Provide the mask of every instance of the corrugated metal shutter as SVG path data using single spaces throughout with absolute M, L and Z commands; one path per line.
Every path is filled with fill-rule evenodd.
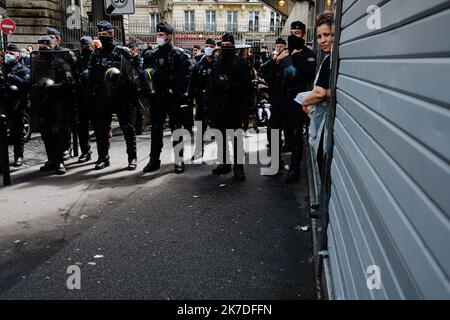
M 381 299 L 450 298 L 450 62 L 450 0 L 343 0 L 340 47 L 340 65 L 337 86 L 337 101 L 334 134 L 334 156 L 331 170 L 332 188 L 329 212 L 328 247 L 335 297 L 343 299 Z M 372 265 L 380 266 L 382 285 L 381 290 L 368 290 L 366 269 Z M 369 30 L 366 24 L 369 15 L 366 11 L 370 5 L 380 5 L 382 30 Z

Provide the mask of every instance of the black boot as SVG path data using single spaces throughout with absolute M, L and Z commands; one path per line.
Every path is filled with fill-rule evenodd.
M 133 171 L 131 170 L 136 170 L 137 166 L 137 155 L 136 136 L 136 132 L 133 125 L 129 124 L 126 126 L 122 127 L 122 131 L 123 131 L 126 143 L 127 148 L 128 160 L 128 170 Z
M 23 164 L 23 157 L 19 157 L 15 158 L 15 160 L 13 166 L 16 167 L 21 167 Z
M 14 156 L 15 160 L 13 166 L 16 167 L 21 167 L 23 164 L 24 149 L 24 145 L 25 141 L 24 142 L 23 130 L 18 136 L 16 141 L 14 145 Z
M 127 169 L 130 171 L 136 170 L 137 168 L 137 159 L 135 158 L 133 158 L 128 160 L 128 165 Z
M 95 170 L 100 170 L 105 169 L 105 168 L 110 166 L 110 159 L 108 154 L 107 156 L 101 157 L 99 157 L 99 158 L 95 164 Z
M 290 169 L 287 176 L 285 180 L 286 183 L 293 183 L 297 182 L 300 178 L 300 167 L 302 156 L 303 141 L 302 138 L 302 126 L 294 128 L 291 132 L 293 141 L 292 149 L 291 162 Z
M 160 169 L 161 162 L 160 161 L 160 155 L 162 151 L 163 145 L 163 130 L 152 127 L 151 132 L 151 145 L 150 160 L 143 170 L 143 172 L 147 173 L 156 171 Z
M 48 160 L 41 168 L 40 166 L 40 171 L 44 172 L 48 172 L 51 171 L 56 170 L 57 166 L 57 162 L 56 164 L 55 161 L 51 160 Z
M 56 164 L 56 168 L 55 173 L 58 175 L 62 175 L 66 173 L 66 169 L 63 162 L 57 162 Z
M 143 172 L 149 173 L 147 172 L 152 172 L 156 171 L 160 169 L 160 163 L 161 163 L 159 159 L 155 159 L 151 158 L 150 162 L 147 164 L 143 170 Z
M 180 174 L 184 173 L 185 169 L 185 166 L 183 160 L 182 162 L 174 164 L 174 169 L 176 174 Z
M 88 152 L 83 152 L 78 159 L 78 163 L 84 163 L 90 161 L 92 156 L 92 152 L 90 151 L 86 151 Z
M 71 150 L 69 149 L 65 150 L 64 149 L 62 156 L 64 161 L 66 161 L 70 160 L 71 156 Z

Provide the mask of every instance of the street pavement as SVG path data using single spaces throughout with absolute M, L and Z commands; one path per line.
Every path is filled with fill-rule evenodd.
M 286 185 L 283 180 L 284 173 L 274 176 L 261 176 L 259 165 L 246 165 L 247 180 L 243 183 L 234 181 L 232 175 L 212 176 L 212 165 L 198 164 L 187 165 L 186 174 L 174 175 L 170 137 L 166 135 L 162 170 L 151 174 L 141 172 L 147 162 L 150 142 L 149 133 L 138 137 L 138 170 L 133 172 L 125 171 L 127 160 L 123 136 L 113 136 L 111 152 L 112 166 L 102 171 L 93 171 L 93 161 L 87 164 L 76 164 L 75 159 L 68 162 L 68 173 L 62 177 L 38 172 L 39 164 L 12 173 L 12 186 L 0 188 L 0 299 L 281 299 L 315 299 L 311 234 L 300 229 L 310 224 L 306 167 L 303 169 L 301 181 L 294 185 Z M 67 268 L 74 265 L 81 269 L 81 289 L 70 290 L 67 286 Z M 254 142 L 256 136 L 248 137 L 252 153 L 258 149 Z M 206 154 L 214 154 L 215 144 L 208 144 Z

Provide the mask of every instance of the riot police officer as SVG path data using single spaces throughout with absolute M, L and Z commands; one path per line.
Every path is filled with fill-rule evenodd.
M 54 46 L 53 50 L 60 51 L 60 50 L 64 50 L 65 48 L 61 46 L 62 39 L 60 31 L 59 31 L 56 29 L 51 27 L 47 27 L 47 34 L 53 41 L 55 45 Z
M 231 33 L 225 33 L 222 37 L 221 47 L 218 53 L 218 59 L 213 63 L 211 72 L 208 78 L 208 96 L 211 101 L 211 118 L 212 126 L 221 131 L 223 139 L 223 145 L 218 147 L 222 147 L 223 153 L 223 158 L 218 160 L 222 162 L 213 170 L 213 174 L 225 174 L 231 172 L 231 166 L 229 163 L 229 148 L 227 147 L 229 138 L 226 133 L 226 129 L 243 129 L 243 114 L 247 114 L 242 110 L 249 107 L 245 100 L 241 99 L 252 87 L 252 73 L 249 64 L 236 56 L 234 37 Z M 238 133 L 234 138 L 234 164 L 233 168 L 235 180 L 244 181 L 245 177 L 243 159 L 238 157 L 242 150 L 238 150 L 238 146 L 243 146 L 243 135 L 236 131 L 234 132 Z
M 281 155 L 281 147 L 282 143 L 281 136 L 281 132 L 284 128 L 284 109 L 283 105 L 285 100 L 285 94 L 284 83 L 282 79 L 281 71 L 279 62 L 280 62 L 279 56 L 283 54 L 287 49 L 287 42 L 282 38 L 278 38 L 275 43 L 275 50 L 272 54 L 272 58 L 261 65 L 260 70 L 268 85 L 269 91 L 269 97 L 272 107 L 271 111 L 272 113 L 269 121 L 267 134 L 270 150 L 272 146 L 271 135 L 272 130 L 279 130 L 279 136 L 278 147 Z M 283 161 L 279 158 L 280 170 L 284 167 Z M 287 133 L 285 130 L 285 140 L 287 137 Z
M 28 98 L 31 81 L 30 76 L 30 71 L 27 66 L 24 65 L 19 62 L 20 51 L 16 44 L 9 43 L 6 49 L 5 60 L 6 86 L 7 93 L 6 96 L 6 104 L 8 108 L 8 114 L 12 121 L 11 136 L 14 146 L 14 167 L 19 167 L 23 165 L 24 147 L 24 118 L 28 103 Z
M 212 65 L 214 61 L 214 51 L 217 43 L 212 39 L 208 38 L 205 43 L 204 54 L 193 70 L 190 81 L 188 93 L 190 101 L 195 101 L 196 108 L 195 117 L 195 121 L 201 121 L 202 125 L 202 137 L 207 129 L 208 121 L 208 105 L 207 84 L 207 80 L 212 68 Z M 201 151 L 196 149 L 193 159 L 197 158 L 202 156 L 204 151 L 204 142 L 202 138 L 201 147 Z
M 132 59 L 132 63 L 135 68 L 138 72 L 142 71 L 143 67 L 143 59 L 140 53 L 139 54 L 139 49 L 136 43 L 129 43 L 128 45 L 127 43 L 127 48 L 129 48 Z
M 81 149 L 81 154 L 78 159 L 78 163 L 84 163 L 90 160 L 92 156 L 91 147 L 89 141 L 89 125 L 91 117 L 90 116 L 93 105 L 93 98 L 89 91 L 88 80 L 88 67 L 93 50 L 92 43 L 92 38 L 89 36 L 83 36 L 80 40 L 80 54 L 74 65 L 74 74 L 76 85 L 76 92 L 75 96 L 76 102 L 76 107 L 77 123 L 76 127 Z
M 112 118 L 112 113 L 116 112 L 126 142 L 128 158 L 128 170 L 135 170 L 137 166 L 137 161 L 136 138 L 135 129 L 132 123 L 132 113 L 129 107 L 130 99 L 135 89 L 133 76 L 132 74 L 134 69 L 131 64 L 132 57 L 128 48 L 117 45 L 114 40 L 114 32 L 113 27 L 108 21 L 102 21 L 97 24 L 99 38 L 103 46 L 93 52 L 89 65 L 89 75 L 90 87 L 94 96 L 93 118 L 97 144 L 98 154 L 98 159 L 95 165 L 96 170 L 104 169 L 110 165 L 109 148 L 110 147 L 108 134 L 110 129 Z
M 53 50 L 54 44 L 53 40 L 49 36 L 44 36 L 39 39 L 39 54 L 32 56 L 32 78 L 33 82 L 32 103 L 32 108 L 37 110 L 41 123 L 41 132 L 44 142 L 47 154 L 48 160 L 40 169 L 42 171 L 50 171 L 54 170 L 58 174 L 66 174 L 66 169 L 64 163 L 63 153 L 67 142 L 64 135 L 65 131 L 69 126 L 68 116 L 71 112 L 66 102 L 67 96 L 70 95 L 73 89 L 73 78 L 72 71 L 73 57 L 68 50 Z
M 316 67 L 316 57 L 314 52 L 305 46 L 305 40 L 306 26 L 299 21 L 292 23 L 293 34 L 288 37 L 288 51 L 284 51 L 278 55 L 276 62 L 280 69 L 278 74 L 280 78 L 278 80 L 282 85 L 282 90 L 284 99 L 281 102 L 281 116 L 287 131 L 287 136 L 290 137 L 292 150 L 290 169 L 286 178 L 286 183 L 292 183 L 298 181 L 300 177 L 300 167 L 303 150 L 303 127 L 307 117 L 297 105 L 294 99 L 299 92 L 304 92 L 309 90 L 311 84 L 315 77 Z
M 186 97 L 188 84 L 189 70 L 191 66 L 185 53 L 172 45 L 173 29 L 167 22 L 162 22 L 157 24 L 157 42 L 158 48 L 155 50 L 148 49 L 143 53 L 144 61 L 144 68 L 149 68 L 154 70 L 153 83 L 154 81 L 154 93 L 150 96 L 151 144 L 150 161 L 144 169 L 144 172 L 152 172 L 160 169 L 160 156 L 163 146 L 163 136 L 164 124 L 168 113 L 169 117 L 171 131 L 181 128 L 183 124 L 182 112 L 180 107 L 182 100 Z M 183 173 L 185 169 L 184 162 L 176 160 L 174 165 L 175 173 Z M 173 143 L 174 147 L 183 142 L 181 138 Z M 183 150 L 182 147 L 179 156 L 183 158 Z
M 61 32 L 56 29 L 51 27 L 47 27 L 47 35 L 52 39 L 54 43 L 54 47 L 53 50 L 58 51 L 66 50 L 66 48 L 62 47 L 61 44 L 62 41 Z M 68 128 L 64 128 L 64 133 L 63 133 L 65 141 L 65 145 L 63 155 L 63 157 L 65 161 L 69 160 L 71 157 L 71 131 L 72 127 L 70 125 L 66 127 Z

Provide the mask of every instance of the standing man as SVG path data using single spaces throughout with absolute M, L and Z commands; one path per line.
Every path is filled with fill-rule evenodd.
M 208 78 L 208 95 L 211 99 L 211 115 L 213 127 L 217 129 L 222 133 L 223 141 L 222 150 L 223 159 L 218 159 L 221 163 L 213 170 L 213 174 L 221 175 L 231 172 L 231 164 L 229 164 L 229 153 L 228 142 L 229 138 L 226 133 L 227 128 L 235 130 L 243 129 L 243 108 L 248 108 L 248 104 L 242 99 L 252 86 L 252 73 L 248 63 L 236 57 L 234 36 L 229 33 L 225 33 L 222 37 L 221 47 L 217 55 L 218 60 L 214 62 L 211 73 Z M 243 159 L 238 157 L 238 146 L 243 146 L 243 136 L 238 132 L 231 143 L 234 143 L 234 167 L 233 165 L 234 176 L 237 181 L 244 181 L 245 177 Z
M 132 59 L 132 63 L 135 68 L 138 72 L 142 71 L 143 63 L 143 59 L 140 53 L 139 54 L 139 49 L 136 43 L 130 43 L 126 45 L 129 48 Z
M 57 51 L 66 50 L 65 48 L 61 46 L 62 39 L 60 31 L 56 29 L 51 27 L 47 27 L 47 34 L 53 41 L 55 45 L 53 49 L 53 50 Z M 64 133 L 63 133 L 65 141 L 65 145 L 63 155 L 64 160 L 66 161 L 70 159 L 71 157 L 71 135 L 72 127 L 69 125 L 68 127 L 64 129 Z
M 44 141 L 48 159 L 44 166 L 39 169 L 42 171 L 51 171 L 55 170 L 56 174 L 66 174 L 66 169 L 64 163 L 63 152 L 67 142 L 64 134 L 69 126 L 68 121 L 71 108 L 67 106 L 67 98 L 73 87 L 72 67 L 73 59 L 69 51 L 60 50 L 58 51 L 53 50 L 54 44 L 53 40 L 49 36 L 44 36 L 39 39 L 39 53 L 32 57 L 32 77 L 33 83 L 32 102 L 32 106 L 38 113 L 41 123 L 41 134 Z
M 5 61 L 5 70 L 7 86 L 6 104 L 8 108 L 8 114 L 12 121 L 11 135 L 14 146 L 14 167 L 19 167 L 23 165 L 24 147 L 24 118 L 27 106 L 30 86 L 31 84 L 30 70 L 27 66 L 19 62 L 20 50 L 16 44 L 9 43 L 6 48 Z
M 216 43 L 212 38 L 208 38 L 205 43 L 205 55 L 193 69 L 189 85 L 188 95 L 190 101 L 195 101 L 196 106 L 195 121 L 201 121 L 202 125 L 202 132 L 201 151 L 196 149 L 193 159 L 196 159 L 203 156 L 204 150 L 204 144 L 203 137 L 208 125 L 208 104 L 209 102 L 207 92 L 207 81 L 208 77 L 211 72 L 213 63 L 213 56 L 216 45 Z
M 202 51 L 200 46 L 198 45 L 194 45 L 193 48 L 192 53 L 192 57 L 197 63 L 201 60 L 204 55 Z
M 91 160 L 91 154 L 92 156 L 91 147 L 89 141 L 89 128 L 90 116 L 93 106 L 93 98 L 89 91 L 88 78 L 88 66 L 93 51 L 92 42 L 92 38 L 89 36 L 85 36 L 80 39 L 80 55 L 74 66 L 74 73 L 76 88 L 76 104 L 77 126 L 77 131 L 81 150 L 81 154 L 78 160 L 78 163 L 84 163 Z
M 63 50 L 66 49 L 61 46 L 62 39 L 61 34 L 58 30 L 55 29 L 55 28 L 47 27 L 47 34 L 54 42 L 55 43 L 54 50 L 59 51 L 59 50 Z
M 135 94 L 135 84 L 132 75 L 132 58 L 128 48 L 117 45 L 114 40 L 114 30 L 112 24 L 106 21 L 102 21 L 97 24 L 98 36 L 103 46 L 93 52 L 88 68 L 89 70 L 89 81 L 91 92 L 94 97 L 93 119 L 98 151 L 98 159 L 95 165 L 96 170 L 104 169 L 110 165 L 109 149 L 110 145 L 109 138 L 109 132 L 112 120 L 112 114 L 116 113 L 125 138 L 128 157 L 128 170 L 135 170 L 137 166 L 137 161 L 136 138 L 135 129 L 132 123 L 132 113 L 129 107 L 131 97 Z
M 24 65 L 29 68 L 30 66 L 30 61 L 31 63 L 30 56 L 30 52 L 25 48 L 24 48 L 20 50 L 20 55 L 19 62 L 23 65 Z
M 289 52 L 285 51 L 278 55 L 276 63 L 278 63 L 280 68 L 279 79 L 283 86 L 283 93 L 284 98 L 281 103 L 283 107 L 282 112 L 282 119 L 287 131 L 287 135 L 290 139 L 292 150 L 290 169 L 285 180 L 286 183 L 293 183 L 299 180 L 300 176 L 300 166 L 302 158 L 303 144 L 303 127 L 307 117 L 305 113 L 297 106 L 294 99 L 299 92 L 305 92 L 309 90 L 311 82 L 314 80 L 316 69 L 316 54 L 305 46 L 306 25 L 298 21 L 292 23 L 292 33 L 288 38 L 288 44 Z
M 261 65 L 260 71 L 268 85 L 270 102 L 272 107 L 271 111 L 272 113 L 270 118 L 267 132 L 269 144 L 269 148 L 271 151 L 271 130 L 279 130 L 279 139 L 278 144 L 280 159 L 279 157 L 280 171 L 284 166 L 283 162 L 281 159 L 281 150 L 282 142 L 281 131 L 284 127 L 284 105 L 285 100 L 284 93 L 285 90 L 281 73 L 279 56 L 284 52 L 287 51 L 287 42 L 282 38 L 277 38 L 275 45 L 275 50 L 272 54 L 272 58 Z M 285 138 L 287 135 L 285 130 L 285 132 Z
M 187 93 L 189 70 L 191 65 L 185 53 L 172 45 L 173 29 L 167 22 L 162 22 L 157 24 L 157 42 L 158 48 L 154 50 L 147 49 L 143 54 L 144 60 L 144 69 L 150 68 L 155 71 L 153 76 L 154 92 L 150 97 L 151 143 L 150 161 L 144 169 L 144 172 L 152 172 L 160 169 L 160 156 L 163 146 L 163 135 L 164 125 L 167 114 L 169 115 L 170 127 L 172 132 L 177 129 L 181 128 L 183 123 L 183 114 L 180 106 Z M 174 164 L 175 173 L 180 174 L 185 171 L 184 161 L 180 160 Z M 173 141 L 174 147 L 183 142 L 181 137 L 179 141 Z M 183 148 L 178 156 L 183 157 Z

